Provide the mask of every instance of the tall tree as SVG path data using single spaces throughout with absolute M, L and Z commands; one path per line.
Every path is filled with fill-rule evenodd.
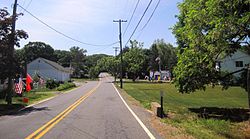
M 70 63 L 72 59 L 72 57 L 70 51 L 62 50 L 56 50 L 54 51 L 54 55 L 56 58 L 56 62 L 63 66 L 64 67 L 70 67 Z
M 23 56 L 22 54 L 24 61 L 25 59 L 26 63 L 28 63 L 39 57 L 41 57 L 49 60 L 56 61 L 56 57 L 54 55 L 54 50 L 50 45 L 43 42 L 28 42 L 30 43 L 26 44 L 22 50 Z
M 124 55 L 124 62 L 126 66 L 125 67 L 125 71 L 127 71 L 130 77 L 131 75 L 133 79 L 133 81 L 135 81 L 136 77 L 141 75 L 142 74 L 141 71 L 142 71 L 145 60 L 145 56 L 146 57 L 143 51 L 142 47 L 143 46 L 138 43 L 135 43 L 131 42 L 131 47 L 128 52 L 127 51 Z
M 0 60 L 0 80 L 4 80 L 8 77 L 9 77 L 7 94 L 6 92 L 1 96 L 6 97 L 7 104 L 11 104 L 12 100 L 12 85 L 11 80 L 14 76 L 14 72 L 15 74 L 19 68 L 18 61 L 13 57 L 12 50 L 14 49 L 12 45 L 13 41 L 14 41 L 14 47 L 15 46 L 20 47 L 19 41 L 22 39 L 24 39 L 28 38 L 28 34 L 25 31 L 21 30 L 15 30 L 14 35 L 14 40 L 13 39 L 12 36 L 12 22 L 13 20 L 17 20 L 18 18 L 21 14 L 16 14 L 18 15 L 12 16 L 10 15 L 6 8 L 2 8 L 4 9 L 0 9 Z
M 250 47 L 250 25 L 249 27 L 250 19 L 250 0 L 185 0 L 179 6 L 180 14 L 177 16 L 179 20 L 174 27 L 173 32 L 176 36 L 179 47 L 178 59 L 178 63 L 175 69 L 176 80 L 176 85 L 180 92 L 192 92 L 198 89 L 205 89 L 206 84 L 214 83 L 225 80 L 219 72 L 215 68 L 215 64 L 218 57 L 221 53 L 230 54 L 234 52 L 241 47 Z
M 86 74 L 87 73 L 86 69 L 87 69 L 85 65 L 86 55 L 86 53 L 87 51 L 78 47 L 79 46 L 74 46 L 70 48 L 71 58 L 72 56 L 71 64 L 74 69 L 73 76 L 78 77 L 83 77 L 85 73 Z
M 161 70 L 168 68 L 168 69 L 171 68 L 176 65 L 177 61 L 176 50 L 171 44 L 167 43 L 162 39 L 158 39 L 154 41 L 154 42 L 150 48 L 150 52 L 149 59 L 150 57 L 149 66 L 151 69 L 158 70 L 159 68 L 159 63 L 160 65 Z M 161 61 L 157 61 L 157 59 L 159 60 Z

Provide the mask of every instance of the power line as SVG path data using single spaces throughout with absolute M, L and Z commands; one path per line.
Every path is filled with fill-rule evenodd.
M 26 8 L 27 10 L 30 5 L 32 1 L 33 0 L 30 0 L 26 6 L 25 10 Z M 24 0 L 22 4 L 20 4 L 24 6 L 23 7 L 25 6 L 27 0 Z M 23 8 L 21 12 L 24 12 Z
M 139 38 L 143 31 L 150 21 L 154 14 L 158 6 L 159 6 L 160 0 L 158 0 L 158 1 L 152 13 L 146 23 L 145 25 L 144 23 L 144 25 L 140 31 L 141 32 L 138 36 L 137 38 Z
M 18 5 L 19 7 L 23 9 L 23 10 L 29 14 L 34 18 L 46 26 L 52 30 L 65 37 L 76 42 L 86 45 L 93 46 L 111 46 L 118 43 L 119 42 L 115 42 L 110 44 L 102 44 L 104 45 L 100 44 L 94 44 L 83 42 L 74 38 L 71 37 L 59 31 L 46 23 L 37 17 L 27 10 L 20 5 Z
M 152 0 L 150 0 L 150 1 L 145 10 L 138 23 L 133 32 L 129 38 L 125 45 L 126 46 L 134 34 L 142 20 L 146 13 L 148 9 L 152 2 Z
M 30 0 L 25 9 L 29 9 L 28 8 L 30 5 L 32 1 L 33 0 Z
M 137 2 L 132 14 L 126 27 L 123 33 L 123 37 L 124 36 L 131 22 L 137 8 L 140 1 L 141 0 L 137 0 Z

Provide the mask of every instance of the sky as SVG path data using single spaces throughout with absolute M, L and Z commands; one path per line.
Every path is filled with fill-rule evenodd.
M 127 20 L 127 22 L 122 24 L 122 33 L 128 28 L 125 34 L 122 35 L 123 48 L 128 40 L 140 19 L 150 0 L 140 0 L 137 8 L 129 26 L 127 28 L 128 22 L 131 16 L 137 2 L 137 0 L 18 0 L 18 4 L 45 23 L 60 32 L 76 40 L 87 43 L 101 45 L 111 44 L 119 41 L 119 28 L 118 23 L 114 23 L 113 20 L 119 20 L 117 19 Z M 160 0 L 160 3 L 148 25 L 142 30 L 142 28 L 147 21 L 156 5 L 158 0 L 153 0 L 148 10 L 131 39 L 144 43 L 143 48 L 149 48 L 156 39 L 164 39 L 166 43 L 171 43 L 172 45 L 177 46 L 175 38 L 170 28 L 173 27 L 177 20 L 176 16 L 179 12 L 177 6 L 183 0 Z M 24 13 L 24 15 L 19 17 L 16 23 L 16 29 L 20 29 L 24 30 L 28 33 L 29 38 L 21 41 L 21 47 L 22 47 L 29 42 L 40 41 L 44 42 L 57 50 L 69 50 L 73 45 L 87 50 L 87 55 L 98 54 L 102 53 L 110 55 L 114 55 L 114 47 L 118 47 L 120 43 L 110 46 L 92 46 L 79 43 L 68 38 L 60 34 L 43 24 L 19 7 L 18 6 L 17 13 Z M 1 0 L 0 8 L 7 7 L 9 12 L 12 13 L 12 9 L 14 0 Z

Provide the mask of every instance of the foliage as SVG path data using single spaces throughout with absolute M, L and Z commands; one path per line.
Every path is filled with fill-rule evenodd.
M 97 65 L 97 61 L 105 57 L 110 57 L 108 55 L 104 54 L 92 54 L 94 55 L 86 56 L 86 60 L 85 65 L 88 67 L 92 67 Z
M 65 50 L 56 50 L 55 49 L 54 54 L 56 58 L 57 63 L 58 63 L 64 67 L 70 67 L 70 63 L 71 63 L 72 56 L 70 52 Z
M 54 80 L 47 80 L 46 83 L 46 88 L 53 89 L 59 86 L 60 85 L 59 82 L 58 82 Z
M 50 45 L 43 42 L 29 42 L 29 43 L 25 45 L 23 49 L 21 51 L 23 57 L 20 59 L 22 59 L 27 63 L 29 63 L 37 58 L 41 57 L 49 60 L 54 61 L 56 60 L 54 56 L 54 50 Z
M 179 21 L 176 24 L 173 29 L 173 32 L 176 36 L 179 49 L 178 58 L 178 62 L 174 72 L 176 77 L 175 79 L 176 85 L 180 92 L 192 92 L 198 89 L 206 89 L 206 84 L 215 83 L 221 80 L 224 80 L 223 76 L 215 70 L 215 62 L 221 53 L 231 54 L 241 47 L 250 47 L 250 28 L 249 24 L 250 20 L 250 0 L 241 1 L 243 0 L 227 0 L 223 1 L 211 0 L 186 0 L 179 5 L 180 13 L 177 17 Z
M 92 67 L 89 69 L 89 74 L 90 78 L 97 78 L 100 72 L 98 67 L 96 66 Z
M 145 53 L 144 55 L 143 51 L 141 47 L 143 46 L 139 46 L 136 44 L 136 45 L 133 43 L 132 42 L 130 50 L 124 54 L 124 66 L 125 64 L 124 68 L 126 72 L 127 70 L 128 74 L 131 74 L 133 78 L 134 81 L 136 77 L 141 74 L 141 72 L 143 68 L 142 66 L 144 65 L 145 59 Z
M 151 45 L 150 49 L 150 53 L 149 57 L 150 59 L 149 63 L 150 69 L 157 70 L 159 70 L 159 63 L 155 60 L 159 57 L 160 58 L 161 70 L 164 69 L 164 70 L 169 69 L 171 69 L 176 65 L 177 61 L 176 50 L 171 44 L 167 43 L 165 43 L 163 39 L 156 39 L 152 45 Z
M 19 69 L 19 65 L 17 60 L 11 56 L 12 54 L 10 53 L 11 48 L 10 46 L 11 42 L 12 17 L 9 13 L 6 8 L 2 8 L 4 9 L 0 9 L 0 60 L 0 80 L 2 80 L 6 79 L 9 74 L 10 69 L 9 68 L 12 67 L 8 65 L 13 64 L 14 64 L 14 71 L 18 71 Z M 21 30 L 16 30 L 14 39 L 15 46 L 20 47 L 20 45 L 19 41 L 22 39 L 27 39 L 28 37 L 27 33 L 25 31 Z M 18 14 L 16 18 L 17 19 L 21 14 Z M 10 67 L 8 68 L 5 67 Z M 11 70 L 13 70 L 12 68 Z
M 86 54 L 85 54 L 87 51 L 76 46 L 74 46 L 70 48 L 70 52 L 72 57 L 71 62 L 71 64 L 74 70 L 73 75 L 75 77 L 84 77 L 84 74 L 87 73 L 85 63 L 84 65 L 86 58 Z
M 61 91 L 66 90 L 77 86 L 73 83 L 66 82 L 66 83 L 58 85 L 60 86 L 56 88 L 58 89 L 56 90 Z
M 113 75 L 115 75 L 118 69 L 119 62 L 116 58 L 111 56 L 106 56 L 108 57 L 104 57 L 98 60 L 96 66 L 91 68 L 90 69 L 90 75 L 92 78 L 96 78 L 98 76 L 100 72 L 108 72 L 112 74 Z

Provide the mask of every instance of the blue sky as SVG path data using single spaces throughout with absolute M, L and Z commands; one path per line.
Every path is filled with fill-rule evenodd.
M 40 19 L 57 30 L 73 38 L 83 42 L 94 44 L 109 44 L 118 41 L 118 24 L 113 22 L 113 20 L 118 19 L 129 20 L 129 19 L 136 4 L 137 0 L 62 0 L 18 0 L 19 4 Z M 163 38 L 167 42 L 176 46 L 176 41 L 170 29 L 177 21 L 175 17 L 178 13 L 177 4 L 183 0 L 161 0 L 159 5 L 153 17 L 145 29 L 142 32 L 141 29 L 148 19 L 152 12 L 158 0 L 153 0 L 151 5 L 137 30 L 132 38 L 144 43 L 144 48 L 149 48 L 155 40 Z M 42 24 L 20 8 L 19 6 L 17 12 L 23 12 L 25 15 L 20 17 L 17 22 L 17 29 L 22 29 L 29 33 L 29 39 L 20 42 L 22 46 L 31 41 L 41 41 L 51 45 L 54 49 L 69 50 L 70 47 L 75 46 L 79 46 L 79 47 L 87 50 L 87 56 L 96 53 L 103 53 L 111 55 L 114 55 L 114 46 L 119 46 L 119 44 L 112 46 L 89 46 L 71 40 L 59 34 Z M 150 0 L 141 0 L 130 25 L 127 31 L 123 36 L 123 44 L 125 44 L 128 40 L 145 9 Z M 12 5 L 15 0 L 1 0 L 0 8 L 7 7 L 9 12 L 12 13 Z M 128 23 L 122 23 L 122 30 L 124 31 Z

